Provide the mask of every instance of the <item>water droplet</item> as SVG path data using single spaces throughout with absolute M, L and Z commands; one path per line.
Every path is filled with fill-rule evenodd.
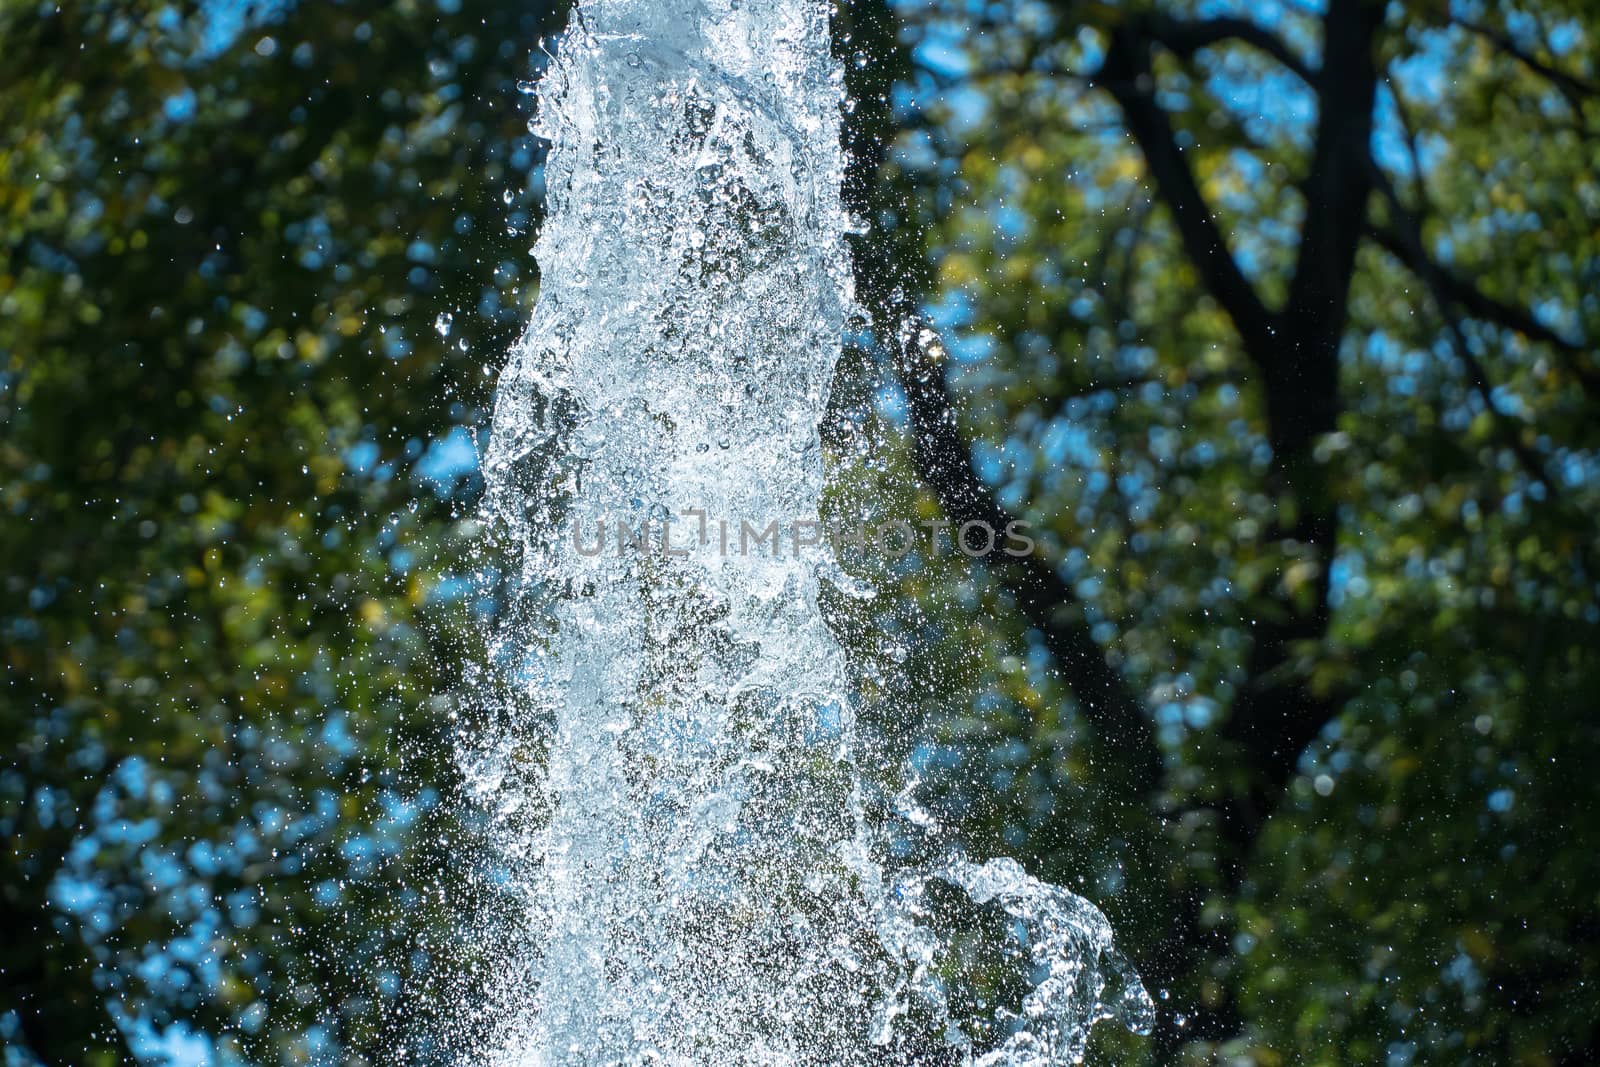
M 650 18 L 648 47 L 637 19 L 660 0 L 578 0 L 580 19 L 540 87 L 550 144 L 548 211 L 538 244 L 546 281 L 526 334 L 501 371 L 492 429 L 481 464 L 487 535 L 513 550 L 522 582 L 490 566 L 480 576 L 484 652 L 465 691 L 488 715 L 463 715 L 462 767 L 503 854 L 489 859 L 536 908 L 528 945 L 505 945 L 493 978 L 499 1003 L 527 1001 L 528 950 L 541 952 L 574 980 L 534 992 L 563 1032 L 533 1034 L 512 1059 L 533 1062 L 550 1040 L 626 1043 L 586 1050 L 597 1061 L 742 1063 L 769 1037 L 862 1055 L 795 1055 L 795 1062 L 868 1062 L 868 1034 L 894 1042 L 894 1010 L 922 997 L 934 1035 L 950 1022 L 935 986 L 950 939 L 932 927 L 925 890 L 936 880 L 1013 916 L 1018 934 L 1007 948 L 1051 985 L 1004 1024 L 1038 1048 L 1032 1062 L 1077 1063 L 1094 1019 L 1137 1015 L 1129 1006 L 1048 995 L 1066 983 L 1099 989 L 1115 954 L 1105 916 L 1066 889 L 1031 878 L 1015 860 L 966 865 L 938 855 L 937 822 L 910 796 L 900 821 L 929 838 L 923 866 L 886 868 L 859 843 L 873 837 L 856 769 L 885 759 L 856 728 L 846 661 L 817 604 L 818 581 L 867 597 L 834 563 L 827 531 L 813 530 L 824 487 L 818 435 L 850 300 L 845 227 L 866 228 L 840 208 L 839 90 L 820 0 L 750 2 L 692 0 L 676 5 L 706 22 Z M 885 682 L 923 653 L 910 637 L 886 633 L 873 667 Z M 792 976 L 827 974 L 853 1007 L 818 1004 Z M 856 1028 L 876 1003 L 887 1018 Z M 545 862 L 562 875 L 538 885 Z M 505 204 L 534 195 L 506 189 Z

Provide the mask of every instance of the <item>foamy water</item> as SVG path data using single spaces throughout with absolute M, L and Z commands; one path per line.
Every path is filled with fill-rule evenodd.
M 463 741 L 460 755 L 477 802 L 496 819 L 492 858 L 524 920 L 497 932 L 489 1003 L 498 1033 L 482 1059 L 497 1064 L 842 1064 L 879 1062 L 939 1034 L 955 1061 L 1017 1065 L 1073 1062 L 1098 1018 L 1147 1024 L 1151 1004 L 1114 951 L 1105 918 L 1085 900 L 1031 878 L 1012 860 L 886 870 L 881 853 L 887 831 L 864 818 L 858 737 L 845 658 L 817 605 L 821 581 L 839 572 L 816 525 L 824 475 L 819 430 L 853 299 L 840 190 L 841 73 L 829 54 L 828 5 L 808 0 L 593 0 L 580 4 L 540 90 L 539 132 L 549 140 L 547 221 L 537 245 L 542 291 L 532 322 L 501 377 L 486 470 L 486 521 L 519 569 L 515 607 L 499 624 L 473 698 L 488 705 L 488 729 Z M 927 919 L 931 884 L 942 881 L 1009 913 L 1034 984 L 996 1049 L 976 1049 L 946 1015 L 940 942 Z

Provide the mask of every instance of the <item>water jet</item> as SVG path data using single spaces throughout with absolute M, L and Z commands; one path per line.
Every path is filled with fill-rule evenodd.
M 498 1032 L 484 1059 L 497 1064 L 849 1064 L 925 1058 L 929 1033 L 949 1061 L 1015 1065 L 1074 1062 L 1097 1019 L 1146 1024 L 1150 1000 L 1114 949 L 1106 919 L 1084 899 L 1031 878 L 1011 859 L 972 864 L 956 856 L 902 870 L 884 862 L 884 829 L 865 817 L 858 731 L 845 656 L 817 604 L 823 581 L 843 580 L 825 537 L 787 551 L 731 552 L 694 516 L 731 516 L 754 525 L 817 523 L 824 476 L 819 429 L 854 300 L 841 201 L 841 72 L 830 54 L 828 5 L 814 0 L 588 0 L 580 3 L 539 91 L 539 131 L 548 141 L 548 218 L 535 249 L 542 269 L 539 305 L 500 379 L 486 470 L 486 519 L 513 561 L 514 602 L 491 637 L 488 669 L 504 680 L 484 733 L 464 740 L 461 760 L 480 803 L 499 815 L 495 843 L 525 918 L 523 941 L 502 946 L 490 995 Z M 928 895 L 937 883 L 1010 915 L 1032 987 L 989 1048 L 978 1048 L 950 1015 Z M 586 551 L 572 530 L 630 529 L 637 551 Z M 639 530 L 669 530 L 661 551 Z

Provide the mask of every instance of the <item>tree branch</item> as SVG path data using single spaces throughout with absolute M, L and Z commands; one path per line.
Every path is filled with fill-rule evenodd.
M 1119 753 L 1118 761 L 1126 764 L 1134 791 L 1147 796 L 1160 787 L 1163 762 L 1144 703 L 1108 661 L 1083 620 L 1077 594 L 1046 561 L 1035 555 L 1016 557 L 990 554 L 983 559 L 1031 625 L 1040 631 L 1053 658 L 1103 748 Z M 952 524 L 982 523 L 999 532 L 1015 521 L 974 469 L 969 448 L 962 439 L 945 380 L 946 351 L 940 338 L 920 316 L 902 307 L 895 354 L 896 369 L 907 398 L 917 470 Z
M 1255 626 L 1247 676 L 1223 732 L 1248 755 L 1251 777 L 1247 790 L 1224 805 L 1224 833 L 1241 853 L 1247 852 L 1264 819 L 1275 809 L 1301 755 L 1341 704 L 1337 696 L 1314 689 L 1299 663 L 1305 645 L 1323 639 L 1331 619 L 1329 575 L 1337 541 L 1338 520 L 1325 469 L 1313 454 L 1317 440 L 1336 430 L 1340 408 L 1339 353 L 1348 320 L 1349 295 L 1371 187 L 1370 143 L 1378 77 L 1373 44 L 1384 13 L 1380 0 L 1331 0 L 1324 18 L 1324 61 L 1315 81 L 1320 107 L 1311 163 L 1301 185 L 1306 207 L 1294 274 L 1265 371 L 1268 431 L 1273 457 L 1268 486 L 1290 505 L 1276 529 L 1285 543 L 1279 595 Z M 1289 575 L 1302 560 L 1316 567 L 1309 591 L 1297 592 Z
M 907 289 L 921 291 L 926 264 L 918 224 L 904 221 L 870 242 L 856 236 L 852 248 L 860 299 L 875 313 L 880 341 L 893 356 L 894 368 L 907 398 L 916 470 L 952 523 L 984 522 L 1001 532 L 1013 519 L 975 470 L 968 445 L 962 438 L 945 377 L 943 345 L 922 320 Z M 1160 788 L 1163 762 L 1144 703 L 1109 662 L 1082 619 L 1075 591 L 1042 558 L 990 555 L 991 572 L 1031 626 L 1039 630 L 1064 681 L 1093 729 L 1095 752 L 1118 767 L 1104 776 L 1141 800 Z M 881 57 L 879 63 L 847 66 L 848 87 L 858 106 L 845 130 L 851 160 L 845 183 L 846 199 L 859 214 L 875 218 L 879 211 L 905 212 L 910 206 L 878 185 L 895 122 L 887 105 L 893 82 L 910 74 L 910 56 L 895 35 L 897 22 L 885 2 L 857 4 L 848 11 L 848 27 L 857 45 Z
M 1593 398 L 1600 397 L 1600 371 L 1583 365 L 1580 361 L 1589 351 L 1586 345 L 1565 336 L 1538 320 L 1526 309 L 1491 296 L 1449 270 L 1432 258 L 1420 241 L 1410 241 L 1392 226 L 1373 224 L 1368 228 L 1368 236 L 1427 285 L 1431 277 L 1443 297 L 1461 309 L 1467 317 L 1518 333 L 1530 340 L 1548 345 L 1563 355 L 1568 367 L 1587 395 Z
M 1202 48 L 1231 40 L 1246 44 L 1268 55 L 1309 85 L 1314 83 L 1316 75 L 1281 37 L 1246 18 L 1225 16 L 1192 20 L 1184 20 L 1158 14 L 1141 21 L 1140 28 L 1151 38 L 1176 55 L 1187 59 Z
M 1273 357 L 1275 319 L 1238 266 L 1178 146 L 1167 113 L 1155 102 L 1148 40 L 1124 25 L 1114 28 L 1104 64 L 1090 81 L 1106 89 L 1122 108 L 1130 131 L 1141 149 L 1161 197 L 1171 212 L 1189 258 L 1199 273 L 1206 289 L 1228 314 L 1252 359 L 1264 367 Z
M 1555 86 L 1581 121 L 1584 98 L 1600 96 L 1600 88 L 1544 62 L 1518 45 L 1509 35 L 1492 27 L 1463 18 L 1452 17 L 1451 23 L 1486 39 L 1498 50 L 1515 60 Z
M 1572 341 L 1539 321 L 1525 309 L 1490 296 L 1444 267 L 1428 255 L 1421 237 L 1420 213 L 1426 213 L 1428 201 L 1415 128 L 1403 99 L 1396 90 L 1393 95 L 1412 161 L 1414 199 L 1418 206 L 1417 241 L 1409 242 L 1391 226 L 1372 225 L 1368 233 L 1378 244 L 1419 277 L 1430 273 L 1445 296 L 1471 318 L 1521 334 L 1529 339 L 1549 345 L 1565 358 L 1568 368 L 1590 399 L 1600 398 L 1600 372 L 1583 364 L 1588 347 L 1580 341 Z M 1393 182 L 1381 173 L 1378 180 Z
M 1298 355 L 1302 358 L 1335 361 L 1347 314 L 1348 296 L 1371 187 L 1370 144 L 1378 78 L 1372 43 L 1384 8 L 1374 0 L 1334 0 L 1324 21 L 1324 64 L 1315 82 L 1320 104 L 1311 166 L 1300 184 L 1306 207 L 1296 262 L 1283 315 L 1311 342 Z
M 1441 275 L 1423 249 L 1420 223 L 1406 208 L 1389 178 L 1373 161 L 1372 168 L 1374 181 L 1401 226 L 1399 240 L 1406 255 L 1401 258 L 1422 265 L 1418 272 L 1429 292 L 1444 324 L 1453 350 L 1494 421 L 1507 446 L 1530 477 L 1542 483 L 1553 493 L 1557 487 L 1544 471 L 1543 462 L 1522 440 L 1509 415 L 1501 410 L 1493 394 L 1494 387 L 1483 365 L 1472 352 L 1456 315 L 1454 302 L 1443 284 Z

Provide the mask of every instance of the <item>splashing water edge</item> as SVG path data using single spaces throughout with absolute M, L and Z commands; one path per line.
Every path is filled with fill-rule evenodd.
M 849 1064 L 914 1059 L 915 1032 L 938 1034 L 951 1062 L 1020 1066 L 1077 1062 L 1096 1020 L 1147 1026 L 1153 1009 L 1094 906 L 1003 859 L 977 865 L 955 857 L 909 870 L 884 865 L 883 830 L 867 818 L 847 660 L 817 605 L 823 580 L 842 580 L 825 540 L 794 551 L 750 551 L 742 522 L 784 518 L 780 539 L 817 521 L 824 477 L 820 429 L 853 297 L 842 204 L 841 73 L 830 54 L 828 5 L 817 0 L 582 0 L 539 90 L 538 132 L 549 141 L 547 219 L 536 246 L 542 289 L 531 323 L 501 376 L 486 467 L 485 521 L 513 567 L 510 595 L 465 694 L 482 709 L 457 746 L 470 797 L 492 820 L 492 876 L 509 912 L 486 946 L 492 1040 L 475 1058 L 502 1067 L 567 1064 Z M 1010 916 L 1032 985 L 989 1049 L 979 1051 L 949 1016 L 929 898 L 939 884 Z M 630 551 L 604 551 L 607 537 L 645 541 Z M 732 550 L 726 528 L 710 529 L 706 515 L 735 518 Z

